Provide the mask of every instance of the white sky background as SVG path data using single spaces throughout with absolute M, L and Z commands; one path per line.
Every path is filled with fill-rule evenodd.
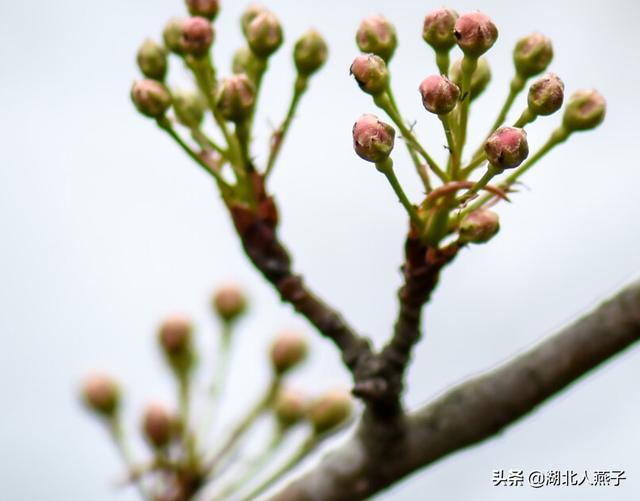
M 75 393 L 80 376 L 95 367 L 115 372 L 126 385 L 128 422 L 134 422 L 147 397 L 171 399 L 171 386 L 154 347 L 153 332 L 163 314 L 181 310 L 195 316 L 205 338 L 215 332 L 206 301 L 214 284 L 237 279 L 252 291 L 252 316 L 242 324 L 227 403 L 230 417 L 242 412 L 266 380 L 265 349 L 273 332 L 283 327 L 306 328 L 258 277 L 244 258 L 211 182 L 150 122 L 136 115 L 127 95 L 136 73 L 134 53 L 145 36 L 157 36 L 168 17 L 184 12 L 180 0 L 28 2 L 0 1 L 0 117 L 0 338 L 0 482 L 5 500 L 134 500 L 135 495 L 110 488 L 122 469 L 102 430 L 80 410 Z M 455 2 L 458 12 L 480 8 L 493 18 L 501 35 L 489 57 L 495 79 L 472 111 L 470 140 L 479 141 L 503 100 L 512 71 L 509 54 L 517 38 L 538 29 L 553 39 L 557 53 L 551 69 L 564 79 L 567 91 L 596 86 L 609 101 L 606 122 L 596 131 L 577 135 L 547 158 L 525 179 L 531 190 L 514 196 L 514 204 L 501 210 L 502 231 L 489 245 L 466 251 L 445 274 L 426 317 L 427 337 L 417 348 L 409 379 L 409 403 L 414 407 L 468 375 L 487 368 L 550 333 L 636 276 L 640 246 L 637 205 L 638 27 L 640 4 L 631 0 L 600 2 Z M 271 183 L 282 209 L 282 235 L 311 286 L 341 308 L 352 323 L 380 343 L 388 336 L 395 315 L 405 216 L 382 176 L 352 153 L 350 130 L 356 117 L 375 108 L 347 74 L 355 53 L 354 31 L 363 15 L 382 12 L 397 25 L 400 45 L 391 67 L 400 108 L 440 159 L 444 141 L 437 121 L 422 109 L 416 88 L 423 77 L 436 71 L 433 56 L 421 38 L 422 18 L 439 3 L 419 2 L 270 0 L 268 4 L 284 22 L 287 44 L 274 59 L 261 99 L 255 153 L 263 161 L 269 126 L 283 117 L 293 77 L 291 43 L 310 25 L 325 33 L 332 49 L 328 66 L 312 81 Z M 638 368 L 640 354 L 636 348 L 615 360 L 496 439 L 447 459 L 379 496 L 380 500 L 452 499 L 499 500 L 633 500 L 640 495 Z M 495 469 L 625 469 L 629 479 L 619 488 L 508 489 L 491 487 L 491 473 Z M 313 333 L 313 353 L 309 365 L 294 377 L 298 385 L 315 392 L 349 381 L 332 347 Z M 246 2 L 226 2 L 217 24 L 216 58 L 223 74 L 229 70 L 231 52 L 242 43 L 236 19 Z M 418 180 L 401 143 L 395 159 L 399 176 L 412 196 L 419 194 Z M 534 122 L 528 136 L 533 150 L 542 143 L 561 117 Z M 520 98 L 512 116 L 519 114 L 525 102 Z

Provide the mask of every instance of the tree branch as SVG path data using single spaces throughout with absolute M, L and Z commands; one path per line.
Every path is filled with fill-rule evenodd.
M 640 281 L 636 281 L 592 312 L 538 345 L 494 370 L 456 386 L 420 410 L 387 423 L 370 413 L 365 414 L 356 432 L 343 446 L 328 455 L 313 469 L 272 497 L 272 501 L 353 501 L 366 498 L 380 491 L 409 474 L 434 462 L 449 454 L 492 437 L 600 364 L 622 351 L 640 338 Z

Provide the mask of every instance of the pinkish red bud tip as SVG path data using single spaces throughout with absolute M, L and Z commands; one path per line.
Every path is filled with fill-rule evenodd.
M 527 158 L 529 150 L 525 131 L 520 128 L 504 126 L 498 129 L 487 139 L 484 148 L 488 160 L 493 167 L 499 170 L 514 168 L 521 164 Z
M 444 76 L 438 75 L 431 75 L 424 79 L 419 87 L 419 91 L 422 97 L 423 104 L 426 110 L 437 115 L 443 115 L 452 111 L 456 105 L 460 95 L 460 90 L 457 85 Z
M 216 17 L 219 11 L 220 5 L 219 0 L 186 0 L 186 4 L 189 12 L 192 16 L 198 16 L 206 18 L 212 21 Z
M 101 416 L 109 418 L 114 417 L 118 411 L 120 404 L 120 390 L 117 382 L 109 376 L 101 374 L 93 374 L 84 381 L 82 388 L 82 397 L 86 406 L 93 412 Z
M 365 53 L 373 53 L 380 57 L 387 63 L 392 57 L 397 47 L 397 37 L 395 27 L 384 17 L 380 15 L 371 15 L 362 20 L 356 33 L 356 42 L 360 50 Z
M 214 293 L 212 302 L 214 310 L 223 322 L 229 323 L 235 321 L 246 312 L 247 306 L 247 298 L 243 290 L 236 286 L 232 285 L 228 285 L 220 288 Z
M 456 38 L 454 32 L 455 25 L 458 18 L 457 12 L 451 9 L 441 8 L 431 12 L 425 17 L 423 27 L 423 38 L 436 52 L 448 52 L 456 43 Z
M 176 429 L 176 417 L 171 414 L 164 406 L 156 404 L 150 404 L 145 409 L 143 417 L 142 430 L 144 436 L 152 447 L 157 448 L 161 448 L 165 447 L 169 444 Z
M 307 344 L 303 336 L 295 332 L 286 332 L 276 337 L 272 345 L 270 355 L 273 368 L 275 373 L 281 375 L 288 371 L 300 363 L 306 358 L 307 352 Z
M 498 32 L 497 28 L 491 19 L 481 12 L 472 12 L 464 14 L 458 18 L 455 24 L 454 32 L 457 43 L 465 55 L 476 58 L 480 56 L 490 49 L 494 44 L 498 37 Z
M 350 68 L 350 73 L 353 75 L 361 89 L 365 92 L 372 95 L 377 95 L 385 91 L 388 85 L 389 75 L 386 64 L 382 58 L 374 54 L 361 54 L 355 58 Z
M 208 19 L 201 17 L 191 17 L 183 22 L 182 27 L 182 46 L 184 53 L 197 57 L 201 57 L 207 54 L 214 40 L 214 32 L 211 23 Z
M 561 108 L 564 97 L 564 84 L 558 76 L 552 73 L 549 73 L 540 78 L 530 86 L 528 94 L 528 107 L 530 111 L 536 115 L 545 116 L 552 114 Z
M 362 158 L 370 162 L 379 163 L 387 159 L 394 147 L 395 131 L 393 127 L 381 121 L 375 115 L 363 115 L 354 125 L 352 130 L 354 151 Z

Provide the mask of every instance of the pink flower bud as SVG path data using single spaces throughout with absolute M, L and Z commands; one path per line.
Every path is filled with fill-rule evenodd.
M 419 87 L 419 91 L 422 97 L 423 104 L 426 110 L 437 115 L 443 115 L 452 111 L 456 105 L 460 95 L 460 91 L 457 85 L 444 76 L 438 75 L 431 75 L 424 79 Z
M 606 102 L 602 95 L 597 91 L 593 90 L 580 90 L 571 95 L 564 112 L 563 121 L 564 127 L 569 131 L 578 131 L 592 129 L 598 126 L 604 119 L 606 112 Z
M 85 379 L 82 388 L 82 396 L 85 404 L 89 410 L 103 417 L 111 418 L 115 416 L 119 409 L 120 405 L 120 389 L 118 384 L 115 380 L 108 376 L 100 374 L 93 374 Z
M 231 121 L 237 123 L 246 119 L 251 113 L 255 100 L 255 87 L 249 78 L 244 74 L 238 74 L 223 79 L 219 87 L 216 103 L 217 109 L 225 120 Z
M 158 335 L 159 344 L 167 362 L 174 372 L 180 376 L 185 376 L 192 367 L 195 360 L 193 351 L 192 338 L 193 327 L 191 321 L 185 316 L 176 314 L 168 318 L 161 324 Z
M 186 0 L 186 4 L 189 12 L 192 16 L 198 16 L 206 18 L 212 21 L 217 16 L 220 7 L 219 0 Z
M 182 124 L 191 128 L 200 126 L 204 118 L 204 115 L 207 108 L 206 98 L 198 91 L 175 91 L 173 97 L 173 109 L 177 119 Z
M 389 75 L 386 64 L 382 58 L 374 54 L 361 54 L 355 58 L 350 68 L 350 72 L 355 78 L 358 84 L 363 91 L 372 95 L 376 95 L 385 91 L 388 85 Z
M 180 55 L 184 54 L 184 49 L 182 39 L 183 25 L 186 19 L 182 18 L 172 18 L 166 25 L 163 31 L 163 39 L 165 47 L 171 52 Z
M 160 81 L 164 80 L 167 69 L 167 55 L 165 49 L 151 39 L 146 39 L 138 51 L 137 56 L 137 62 L 140 69 L 144 76 L 148 78 Z
M 458 18 L 455 24 L 454 32 L 457 43 L 465 55 L 476 58 L 480 56 L 490 49 L 498 38 L 498 32 L 497 28 L 490 18 L 481 12 L 473 12 L 464 14 Z
M 535 32 L 519 40 L 514 48 L 513 59 L 516 71 L 521 77 L 528 78 L 535 75 L 544 72 L 552 60 L 553 56 L 553 47 L 550 39 L 539 33 Z
M 163 116 L 171 105 L 171 96 L 167 88 L 161 83 L 155 80 L 147 80 L 134 82 L 131 91 L 131 98 L 138 111 L 144 115 L 153 118 L 159 118 Z
M 211 23 L 208 19 L 201 17 L 192 17 L 184 21 L 182 28 L 182 46 L 185 53 L 196 57 L 200 57 L 207 54 L 214 40 L 214 32 Z
M 464 217 L 460 224 L 459 230 L 459 234 L 462 241 L 474 243 L 478 244 L 488 242 L 499 230 L 499 217 L 495 212 L 484 209 L 477 209 Z
M 456 38 L 454 34 L 455 25 L 458 18 L 458 13 L 451 9 L 441 8 L 428 13 L 424 20 L 423 31 L 423 38 L 436 52 L 448 52 L 456 43 Z
M 389 125 L 379 120 L 376 116 L 364 114 L 354 125 L 352 133 L 353 137 L 353 146 L 356 153 L 362 158 L 370 162 L 378 163 L 382 162 L 388 158 L 394 146 L 395 130 Z
M 498 129 L 489 137 L 485 143 L 484 148 L 488 160 L 493 167 L 499 170 L 514 168 L 521 164 L 527 158 L 529 150 L 525 130 L 518 128 L 505 126 Z
M 223 322 L 230 323 L 236 320 L 246 312 L 247 306 L 247 299 L 245 294 L 238 286 L 228 285 L 219 289 L 214 293 L 212 302 L 214 310 Z
M 558 76 L 552 73 L 549 73 L 540 78 L 530 86 L 528 94 L 528 107 L 534 115 L 546 116 L 555 112 L 561 108 L 564 96 L 564 84 Z
M 279 20 L 273 13 L 265 10 L 254 17 L 248 24 L 246 28 L 246 39 L 249 46 L 253 53 L 262 58 L 265 59 L 275 52 L 282 44 L 283 38 L 282 28 Z
M 156 404 L 149 404 L 144 411 L 142 427 L 144 436 L 152 447 L 160 449 L 166 447 L 170 442 L 176 430 L 176 419 L 164 406 Z
M 326 61 L 328 53 L 328 47 L 323 37 L 316 30 L 309 30 L 297 41 L 294 47 L 294 62 L 298 73 L 304 76 L 308 76 L 314 73 L 322 67 Z
M 260 14 L 267 12 L 269 11 L 261 5 L 253 4 L 247 7 L 241 16 L 240 21 L 242 32 L 246 38 L 248 27 L 252 20 Z
M 280 427 L 286 429 L 296 424 L 304 418 L 307 410 L 307 405 L 305 397 L 302 393 L 288 389 L 282 389 L 279 393 L 274 404 L 274 413 Z
M 470 99 L 473 100 L 477 98 L 487 87 L 491 80 L 491 71 L 487 59 L 482 57 L 477 60 L 477 65 L 471 79 L 470 88 Z M 450 73 L 451 80 L 460 87 L 462 79 L 462 61 L 460 58 L 451 66 Z
M 365 53 L 373 53 L 380 57 L 386 62 L 390 60 L 396 50 L 397 44 L 397 39 L 395 27 L 387 19 L 380 15 L 372 15 L 363 19 L 359 26 L 356 35 L 356 42 L 360 50 Z
M 294 332 L 286 332 L 276 337 L 271 347 L 270 355 L 273 368 L 275 373 L 279 375 L 283 374 L 302 362 L 306 358 L 307 352 L 307 344 L 303 336 Z
M 315 433 L 320 434 L 328 431 L 338 426 L 348 420 L 352 413 L 353 409 L 352 397 L 348 392 L 341 390 L 331 390 L 311 404 L 308 413 L 309 419 L 314 429 Z

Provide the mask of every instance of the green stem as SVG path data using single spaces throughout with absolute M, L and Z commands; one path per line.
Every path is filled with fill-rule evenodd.
M 448 76 L 450 61 L 449 51 L 436 51 L 436 63 L 438 67 L 439 71 L 441 75 Z
M 459 166 L 460 162 L 456 155 L 456 146 L 450 123 L 452 115 L 448 114 L 446 115 L 438 115 L 438 117 L 442 123 L 445 134 L 447 145 L 450 155 L 450 160 L 448 172 L 450 178 L 454 180 L 457 178 Z
M 221 146 L 216 143 L 210 138 L 198 127 L 190 128 L 193 139 L 199 144 L 201 148 L 205 149 L 214 150 L 219 153 L 223 157 L 227 158 L 227 153 Z
M 459 161 L 462 157 L 463 150 L 465 145 L 467 132 L 469 107 L 471 98 L 471 92 L 470 90 L 472 77 L 477 67 L 477 58 L 464 55 L 461 66 L 461 90 L 462 100 L 459 109 L 459 115 L 458 132 L 456 138 L 456 157 Z
M 392 159 L 389 157 L 383 162 L 376 164 L 377 169 L 385 175 L 397 196 L 399 200 L 406 210 L 412 222 L 418 229 L 422 230 L 424 226 L 423 222 L 418 215 L 413 204 L 411 204 L 394 172 Z
M 129 444 L 124 433 L 121 421 L 120 416 L 116 415 L 109 420 L 107 424 L 109 429 L 109 433 L 122 459 L 128 471 L 132 472 L 136 470 L 135 462 L 132 455 Z M 146 490 L 142 484 L 141 478 L 135 478 L 133 482 L 140 495 L 143 499 L 151 501 L 152 497 Z
M 528 106 L 522 113 L 513 126 L 517 128 L 522 128 L 526 125 L 536 120 L 537 115 L 531 112 Z
M 457 200 L 457 204 L 463 204 L 475 197 L 481 189 L 483 189 L 495 176 L 499 174 L 504 171 L 495 168 L 491 165 L 489 165 L 484 175 L 464 194 Z
M 181 422 L 183 443 L 184 443 L 188 463 L 193 467 L 196 463 L 196 443 L 195 438 L 192 432 L 190 411 L 191 401 L 191 391 L 190 378 L 188 374 L 178 375 L 178 391 L 179 407 Z

